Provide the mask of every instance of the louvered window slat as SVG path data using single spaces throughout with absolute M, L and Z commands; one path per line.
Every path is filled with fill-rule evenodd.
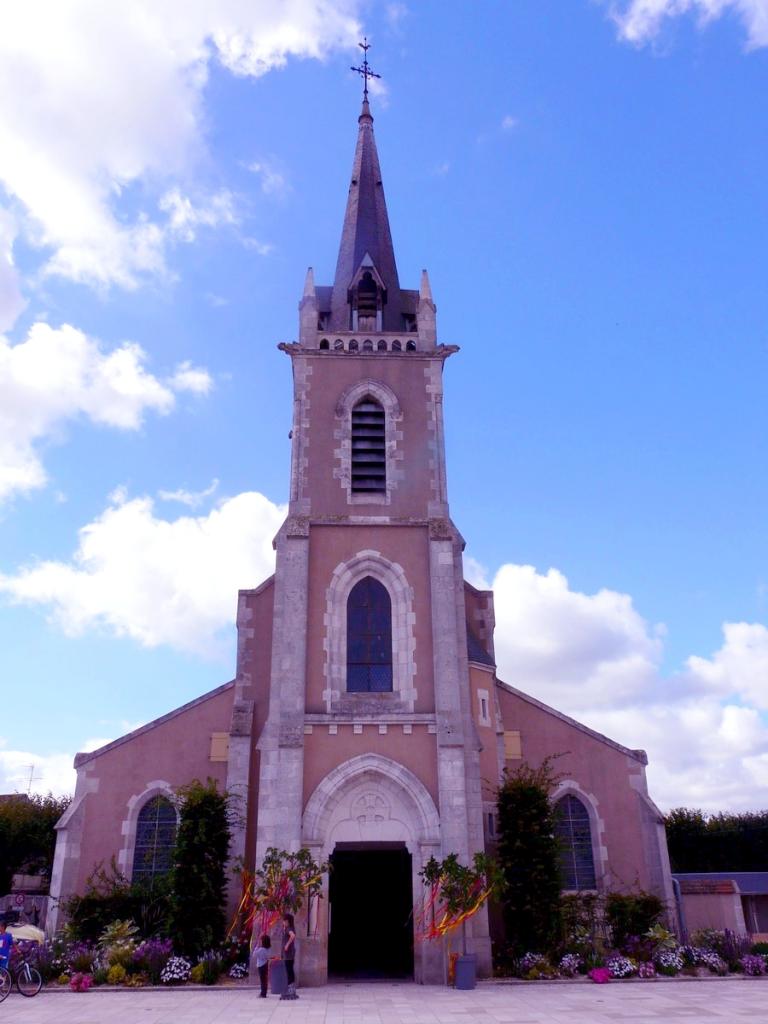
M 353 408 L 351 423 L 351 489 L 353 493 L 386 493 L 386 459 L 385 412 L 381 405 L 370 397 L 366 397 Z

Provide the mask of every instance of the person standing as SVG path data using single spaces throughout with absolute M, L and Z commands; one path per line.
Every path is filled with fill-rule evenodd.
M 287 982 L 287 989 L 280 999 L 298 999 L 295 989 L 295 972 L 294 968 L 296 953 L 296 936 L 293 914 L 285 913 L 283 917 L 283 929 L 281 945 L 281 954 L 285 963 Z
M 7 931 L 7 922 L 4 917 L 0 919 L 0 967 L 7 969 L 9 968 L 11 948 L 14 941 L 12 933 Z
M 253 951 L 252 955 L 258 971 L 261 989 L 260 994 L 260 998 L 266 998 L 267 994 L 268 976 L 271 941 L 269 935 L 264 934 L 260 937 L 259 944 Z

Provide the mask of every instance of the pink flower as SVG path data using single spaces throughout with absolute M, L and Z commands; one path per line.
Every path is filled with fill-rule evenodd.
M 93 979 L 91 975 L 78 972 L 71 977 L 69 986 L 72 992 L 87 992 L 93 983 Z
M 597 967 L 589 971 L 588 974 L 592 981 L 596 983 L 601 984 L 609 982 L 611 977 L 609 969 L 606 967 Z

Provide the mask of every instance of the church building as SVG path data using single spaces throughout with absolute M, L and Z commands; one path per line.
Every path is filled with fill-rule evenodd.
M 445 953 L 440 943 L 420 941 L 412 921 L 424 893 L 419 873 L 428 859 L 456 852 L 463 863 L 494 844 L 495 791 L 504 770 L 557 753 L 561 780 L 551 799 L 558 805 L 564 887 L 576 890 L 628 890 L 638 885 L 673 903 L 662 816 L 647 794 L 644 751 L 624 748 L 498 678 L 494 660 L 494 596 L 465 582 L 462 563 L 464 540 L 450 517 L 444 439 L 443 372 L 459 347 L 438 343 L 436 308 L 426 270 L 415 290 L 400 287 L 367 91 L 362 105 L 334 281 L 320 286 L 309 269 L 299 305 L 299 341 L 278 346 L 290 360 L 294 383 L 289 512 L 275 539 L 276 572 L 258 586 L 238 593 L 236 678 L 96 751 L 76 755 L 77 785 L 74 800 L 59 823 L 51 894 L 58 898 L 80 891 L 95 865 L 113 857 L 129 879 L 166 871 L 176 826 L 173 791 L 192 780 L 212 777 L 233 794 L 243 810 L 231 852 L 253 869 L 269 848 L 309 848 L 317 859 L 331 861 L 322 896 L 297 922 L 299 984 L 324 984 L 330 976 L 394 976 L 435 984 L 445 979 Z M 467 926 L 480 973 L 491 971 L 489 916 L 481 910 Z M 233 881 L 230 910 L 237 906 L 240 884 Z

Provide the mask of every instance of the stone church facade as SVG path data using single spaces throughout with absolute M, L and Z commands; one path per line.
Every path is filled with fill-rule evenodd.
M 52 885 L 56 897 L 79 891 L 96 863 L 114 857 L 129 878 L 163 869 L 175 825 L 172 792 L 194 778 L 213 777 L 239 800 L 243 814 L 231 852 L 251 866 L 260 864 L 268 847 L 307 848 L 334 865 L 321 899 L 299 924 L 299 981 L 321 985 L 331 973 L 392 973 L 430 983 L 444 980 L 444 950 L 414 937 L 411 913 L 421 898 L 420 870 L 429 858 L 455 852 L 465 862 L 494 843 L 494 792 L 504 769 L 559 753 L 562 779 L 553 799 L 560 806 L 565 886 L 601 890 L 642 886 L 672 900 L 663 824 L 646 788 L 644 751 L 626 749 L 498 679 L 495 668 L 493 595 L 463 580 L 463 539 L 449 516 L 443 422 L 443 364 L 459 349 L 437 343 L 436 308 L 425 271 L 417 291 L 400 288 L 370 110 L 364 101 L 333 285 L 317 286 L 310 268 L 299 307 L 299 341 L 279 346 L 291 359 L 294 387 L 289 513 L 275 540 L 276 573 L 255 589 L 239 593 L 237 668 L 234 680 L 94 752 L 76 755 L 76 797 L 60 822 Z M 481 912 L 471 920 L 471 940 L 482 972 L 490 970 L 491 946 L 487 914 Z M 353 942 L 361 927 L 383 935 L 380 947 L 366 941 L 369 959 Z

